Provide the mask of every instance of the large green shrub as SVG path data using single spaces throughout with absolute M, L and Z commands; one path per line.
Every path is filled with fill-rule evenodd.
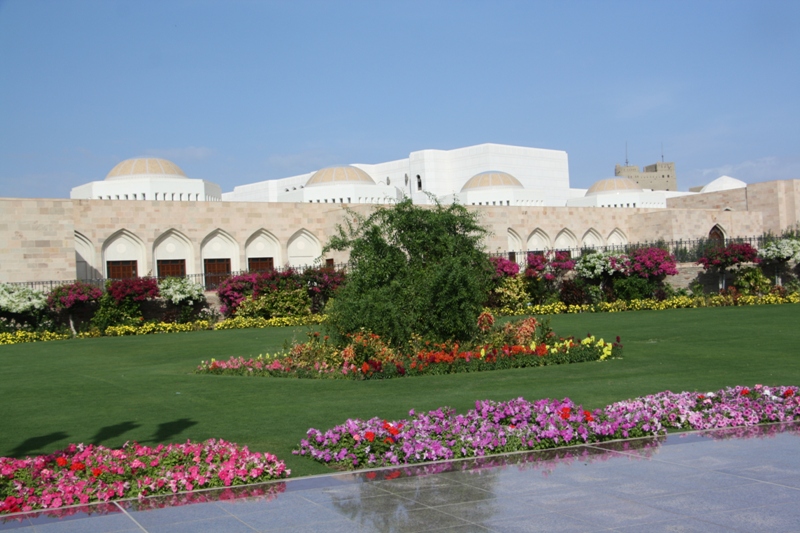
M 245 300 L 237 307 L 236 316 L 244 318 L 260 317 L 267 319 L 275 317 L 302 316 L 311 314 L 311 300 L 306 289 L 302 288 L 295 288 L 268 292 L 254 299 L 250 298 Z
M 476 332 L 476 321 L 489 290 L 493 269 L 481 246 L 486 231 L 478 222 L 476 214 L 457 204 L 445 207 L 437 203 L 430 207 L 415 206 L 408 198 L 394 206 L 379 208 L 367 217 L 351 212 L 345 226 L 340 226 L 337 233 L 326 246 L 326 250 L 350 250 L 348 282 L 336 292 L 334 299 L 328 306 L 330 333 L 341 343 L 347 335 L 363 329 L 377 334 L 395 345 L 406 343 L 414 333 L 433 340 L 468 339 Z

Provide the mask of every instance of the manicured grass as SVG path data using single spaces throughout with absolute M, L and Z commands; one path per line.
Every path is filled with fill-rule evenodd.
M 191 373 L 201 359 L 249 356 L 280 349 L 288 337 L 304 338 L 304 328 L 222 331 L 49 342 L 0 347 L 0 456 L 21 456 L 53 451 L 71 442 L 93 442 L 116 447 L 128 440 L 150 443 L 221 438 L 248 445 L 252 450 L 273 452 L 289 464 L 294 476 L 325 472 L 327 468 L 290 453 L 310 426 L 325 429 L 350 417 L 404 418 L 410 408 L 426 411 L 446 404 L 464 412 L 479 399 L 568 397 L 588 407 L 600 407 L 614 401 L 665 390 L 711 390 L 738 384 L 800 385 L 800 305 L 743 307 L 555 316 L 550 319 L 557 334 L 583 336 L 590 332 L 609 341 L 619 334 L 625 347 L 624 359 L 594 363 L 382 381 L 308 380 L 201 375 Z

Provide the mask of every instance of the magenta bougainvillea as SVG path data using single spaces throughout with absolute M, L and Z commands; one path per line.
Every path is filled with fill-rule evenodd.
M 519 273 L 520 268 L 517 263 L 501 256 L 496 256 L 489 258 L 495 269 L 495 278 L 501 278 L 513 276 Z
M 59 286 L 54 289 L 48 296 L 47 303 L 48 307 L 54 311 L 69 310 L 84 305 L 97 302 L 103 293 L 101 289 L 91 284 L 76 281 L 76 282 Z
M 748 243 L 731 243 L 724 247 L 718 247 L 711 250 L 703 257 L 697 261 L 705 270 L 714 269 L 723 270 L 742 263 L 759 263 L 758 251 Z
M 343 272 L 328 268 L 320 268 L 306 269 L 302 274 L 290 268 L 282 271 L 272 270 L 255 273 L 250 273 L 232 276 L 222 281 L 218 287 L 217 291 L 221 304 L 221 312 L 227 316 L 234 315 L 237 309 L 246 299 L 251 298 L 255 299 L 262 295 L 276 291 L 303 288 L 307 289 L 316 310 L 321 307 L 332 295 L 337 288 L 345 282 L 345 276 Z
M 159 295 L 158 281 L 154 278 L 127 278 L 113 281 L 109 284 L 107 289 L 110 296 L 118 303 L 125 301 L 132 301 L 139 302 L 157 298 Z
M 543 279 L 549 281 L 555 280 L 575 268 L 575 262 L 570 257 L 569 252 L 557 251 L 549 251 L 543 254 L 528 253 L 527 260 L 527 267 L 525 272 L 525 276 L 531 278 Z
M 629 275 L 637 275 L 645 279 L 656 278 L 661 278 L 678 274 L 675 257 L 667 251 L 656 247 L 635 249 L 629 257 L 630 261 L 628 272 Z

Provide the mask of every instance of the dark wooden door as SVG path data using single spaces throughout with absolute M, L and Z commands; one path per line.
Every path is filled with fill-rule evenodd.
M 137 277 L 137 261 L 133 260 L 134 261 L 107 261 L 107 277 L 110 279 L 124 279 Z
M 174 277 L 185 277 L 186 273 L 186 267 L 185 260 L 181 259 L 176 260 L 157 260 L 157 274 L 159 278 Z
M 272 257 L 265 257 L 261 258 L 248 258 L 248 270 L 251 272 L 260 272 L 272 270 L 274 269 L 274 262 Z
M 223 259 L 204 259 L 204 269 L 206 290 L 211 290 L 216 289 L 223 280 L 231 275 L 231 261 L 228 257 Z

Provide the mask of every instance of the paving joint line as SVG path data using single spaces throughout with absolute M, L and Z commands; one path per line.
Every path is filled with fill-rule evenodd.
M 113 501 L 114 505 L 120 509 L 122 513 L 126 516 L 138 526 L 143 532 L 148 533 L 149 533 L 147 529 L 142 526 L 131 514 L 127 512 L 127 510 L 120 505 L 118 501 Z

